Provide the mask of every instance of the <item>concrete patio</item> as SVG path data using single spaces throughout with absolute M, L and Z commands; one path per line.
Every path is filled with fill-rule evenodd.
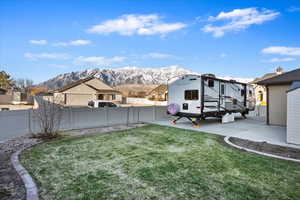
M 296 148 L 300 149 L 300 145 L 290 144 L 286 143 L 286 127 L 276 126 L 270 126 L 266 125 L 264 121 L 258 120 L 253 117 L 248 117 L 248 119 L 244 119 L 240 117 L 236 117 L 234 122 L 223 124 L 218 120 L 213 118 L 204 120 L 200 122 L 200 128 L 193 128 L 191 122 L 187 120 L 183 119 L 179 120 L 176 125 L 171 124 L 171 119 L 152 122 L 155 124 L 185 129 L 197 131 L 202 132 L 211 133 L 224 136 L 230 136 L 248 140 L 262 142 L 266 142 L 272 144 L 290 147 Z

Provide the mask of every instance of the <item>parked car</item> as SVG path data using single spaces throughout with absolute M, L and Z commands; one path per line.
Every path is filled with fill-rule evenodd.
M 88 102 L 88 106 L 95 108 L 106 107 L 118 107 L 118 105 L 112 102 L 103 100 L 93 100 Z

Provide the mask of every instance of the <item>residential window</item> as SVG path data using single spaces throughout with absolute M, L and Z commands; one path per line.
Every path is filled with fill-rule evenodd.
M 98 96 L 98 100 L 104 100 L 104 95 L 103 94 L 99 94 Z
M 112 94 L 112 100 L 115 100 L 116 99 L 116 95 L 114 94 Z
M 185 100 L 198 100 L 199 98 L 199 90 L 185 90 Z
M 214 80 L 210 79 L 208 81 L 208 87 L 214 87 Z

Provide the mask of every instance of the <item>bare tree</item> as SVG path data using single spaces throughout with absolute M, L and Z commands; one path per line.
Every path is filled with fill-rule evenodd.
M 59 104 L 58 105 L 59 99 L 54 97 L 55 96 L 38 96 L 37 95 L 36 100 L 38 104 L 38 108 L 34 111 L 36 117 L 38 118 L 40 127 L 42 132 L 36 135 L 37 137 L 46 138 L 53 138 L 58 136 L 58 132 L 60 127 L 60 123 L 62 119 L 62 114 L 63 106 Z
M 16 87 L 24 91 L 25 92 L 27 92 L 28 89 L 33 86 L 33 81 L 30 79 L 25 79 L 22 78 L 15 80 L 15 83 Z

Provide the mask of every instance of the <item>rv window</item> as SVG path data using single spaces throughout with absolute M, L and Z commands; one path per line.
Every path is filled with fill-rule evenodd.
M 244 96 L 245 94 L 245 90 L 243 88 L 241 91 L 241 96 Z
M 186 90 L 185 93 L 185 100 L 198 100 L 199 98 L 199 91 L 197 90 Z
M 225 93 L 225 85 L 222 84 L 221 87 L 221 94 L 224 95 Z
M 214 87 L 214 80 L 209 79 L 208 82 L 208 86 L 210 87 Z

